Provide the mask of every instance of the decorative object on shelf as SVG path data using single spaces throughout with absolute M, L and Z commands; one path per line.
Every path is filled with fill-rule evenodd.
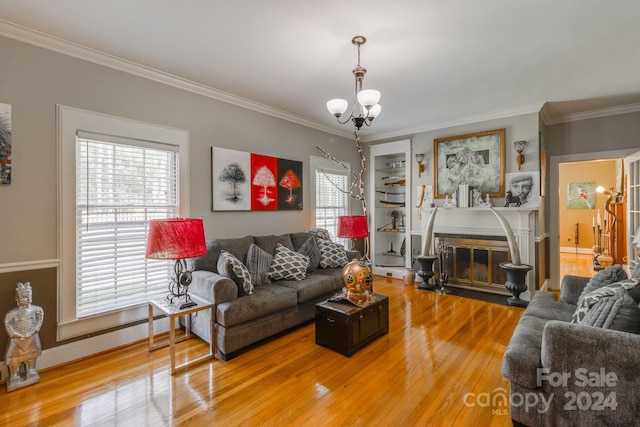
M 381 95 L 379 91 L 370 89 L 366 91 L 362 89 L 363 80 L 367 70 L 360 65 L 360 46 L 366 43 L 366 38 L 362 36 L 357 36 L 352 39 L 352 44 L 357 45 L 358 55 L 358 61 L 357 65 L 352 71 L 355 77 L 355 98 L 348 117 L 343 122 L 339 119 L 347 110 L 349 105 L 348 101 L 344 99 L 333 99 L 327 102 L 327 108 L 330 113 L 334 115 L 340 124 L 346 124 L 350 119 L 358 130 L 364 125 L 370 126 L 372 121 L 381 113 L 381 107 L 379 101 Z M 356 114 L 356 103 L 360 105 Z
M 41 355 L 41 345 L 38 333 L 43 323 L 44 317 L 44 312 L 42 308 L 32 304 L 32 290 L 30 282 L 18 282 L 15 295 L 17 306 L 6 313 L 4 323 L 5 329 L 9 340 L 5 355 L 5 361 L 9 371 L 9 375 L 6 381 L 7 393 L 39 382 L 40 377 L 35 367 L 37 358 Z
M 203 224 L 203 220 L 199 218 L 171 218 L 167 219 L 150 220 L 146 252 L 147 259 L 175 260 L 174 271 L 175 275 L 169 285 L 169 293 L 166 298 L 170 303 L 178 305 L 181 309 L 196 305 L 191 299 L 188 293 L 188 288 L 192 281 L 192 272 L 187 270 L 185 258 L 190 258 L 207 254 Z
M 303 163 L 299 161 L 283 159 L 257 154 L 217 147 L 211 147 L 212 189 L 212 211 L 239 211 L 250 210 L 254 211 L 273 210 L 303 210 Z
M 420 265 L 417 274 L 424 282 L 418 286 L 419 289 L 428 290 L 435 290 L 435 284 L 429 282 L 434 275 L 433 266 L 434 261 L 438 258 L 433 253 L 432 242 L 434 221 L 437 213 L 438 207 L 435 207 L 431 212 L 427 220 L 422 237 L 422 243 L 421 254 L 415 257 L 415 261 Z
M 378 228 L 377 231 L 400 232 L 405 230 L 405 215 L 400 211 L 395 209 L 388 213 L 391 219 L 391 221 Z
M 525 282 L 528 272 L 533 269 L 533 266 L 521 263 L 519 248 L 517 242 L 516 237 L 507 220 L 498 212 L 494 208 L 489 208 L 495 215 L 503 229 L 506 235 L 511 257 L 511 262 L 503 262 L 498 265 L 505 271 L 506 277 L 505 287 L 512 293 L 512 297 L 507 298 L 507 305 L 521 307 L 526 307 L 528 302 L 520 299 L 520 294 L 528 289 Z
M 350 239 L 351 244 L 350 249 L 354 248 L 354 239 L 365 238 L 365 253 L 362 259 L 368 261 L 368 255 L 369 251 L 368 246 L 368 239 L 366 239 L 369 235 L 367 221 L 367 217 L 364 215 L 353 215 L 351 216 L 342 216 L 338 217 L 337 236 L 338 237 Z
M 435 198 L 441 198 L 457 189 L 459 184 L 467 184 L 477 189 L 482 193 L 489 193 L 494 197 L 503 197 L 505 190 L 505 128 L 456 136 L 434 139 L 434 172 Z
M 522 140 L 524 141 L 515 141 L 514 144 L 514 148 L 517 153 L 516 162 L 517 160 L 518 170 L 521 170 L 522 163 L 523 165 L 525 161 L 525 157 L 523 153 L 527 145 L 527 141 Z
M 423 164 L 425 156 L 424 154 L 416 154 L 415 157 L 418 164 L 418 177 L 421 177 L 422 174 L 425 170 L 425 165 Z
M 457 193 L 455 190 L 451 198 L 450 199 L 448 194 L 445 194 L 445 199 L 443 203 L 443 207 L 456 207 L 457 205 Z

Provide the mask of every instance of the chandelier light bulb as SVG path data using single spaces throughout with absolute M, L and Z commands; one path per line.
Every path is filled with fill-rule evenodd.
M 381 95 L 379 91 L 371 89 L 367 90 L 362 90 L 358 92 L 357 97 L 358 101 L 362 107 L 368 109 L 379 103 Z
M 336 117 L 340 117 L 348 108 L 348 101 L 341 99 L 333 99 L 327 102 L 327 108 L 330 113 Z

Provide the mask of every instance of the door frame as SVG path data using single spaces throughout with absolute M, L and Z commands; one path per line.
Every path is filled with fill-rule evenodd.
M 563 163 L 582 162 L 607 159 L 625 158 L 638 152 L 637 148 L 632 149 L 618 150 L 574 154 L 550 156 L 549 161 L 549 189 L 549 210 L 549 280 L 547 284 L 548 289 L 556 290 L 560 289 L 560 247 L 559 224 L 559 195 L 560 191 L 559 184 L 559 165 Z

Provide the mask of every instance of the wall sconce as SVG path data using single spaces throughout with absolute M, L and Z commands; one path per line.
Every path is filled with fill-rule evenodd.
M 425 168 L 425 167 L 423 163 L 425 155 L 423 154 L 416 154 L 415 157 L 418 164 L 418 176 L 420 177 L 423 172 L 424 172 Z
M 514 144 L 514 148 L 515 150 L 518 154 L 516 159 L 518 167 L 518 171 L 519 170 L 521 169 L 521 165 L 524 163 L 525 159 L 523 153 L 526 147 L 527 143 L 527 141 L 515 141 Z

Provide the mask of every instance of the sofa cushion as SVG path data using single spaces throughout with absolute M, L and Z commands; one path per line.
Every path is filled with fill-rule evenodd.
M 294 250 L 294 247 L 289 234 L 285 234 L 278 236 L 274 235 L 262 236 L 254 236 L 254 242 L 261 248 L 271 255 L 275 255 L 276 250 L 278 243 L 289 249 Z
M 257 286 L 270 283 L 268 275 L 269 269 L 273 260 L 273 256 L 265 251 L 255 244 L 252 244 L 249 248 L 246 261 L 246 265 L 251 275 L 252 281 L 254 286 Z
M 590 278 L 582 292 L 580 298 L 584 297 L 591 292 L 604 286 L 627 279 L 627 275 L 621 265 L 615 264 L 599 271 L 594 277 Z
M 515 329 L 504 354 L 502 371 L 504 376 L 510 380 L 524 387 L 535 388 L 537 381 L 537 369 L 542 367 L 541 362 L 541 351 L 544 327 L 549 320 L 560 320 L 569 322 L 576 306 L 557 301 L 554 293 L 542 291 L 537 291 L 522 315 Z
M 305 243 L 297 249 L 297 253 L 298 252 L 309 257 L 309 264 L 307 268 L 307 272 L 313 272 L 319 267 L 320 263 L 320 251 L 318 247 L 314 237 L 309 237 Z
M 572 319 L 572 323 L 580 323 L 584 318 L 589 309 L 603 297 L 615 295 L 616 291 L 621 287 L 625 288 L 626 290 L 634 293 L 638 290 L 636 288 L 640 284 L 640 280 L 636 279 L 625 279 L 596 289 L 583 296 L 579 299 L 578 304 Z
M 272 284 L 268 284 L 256 287 L 253 294 L 241 297 L 234 300 L 217 305 L 216 322 L 225 327 L 236 325 L 266 315 L 280 311 L 297 305 L 297 294 L 295 290 L 285 287 Z
M 239 260 L 245 260 L 250 246 L 254 242 L 253 237 L 249 236 L 240 238 L 222 239 L 214 239 L 206 242 L 207 250 L 207 254 L 200 257 L 192 258 L 187 260 L 187 265 L 190 270 L 205 270 L 220 273 L 217 269 L 217 263 L 220 252 L 224 249 L 231 253 Z
M 302 280 L 305 278 L 307 269 L 309 264 L 309 257 L 294 251 L 278 243 L 276 248 L 276 252 L 274 256 L 269 270 L 268 275 L 271 280 Z
M 223 249 L 218 258 L 217 268 L 220 274 L 230 278 L 237 284 L 240 295 L 245 294 L 252 294 L 254 289 L 251 276 L 246 266 L 231 253 Z
M 344 267 L 349 262 L 344 247 L 331 241 L 323 239 L 317 238 L 316 239 L 317 244 L 320 251 L 320 267 L 325 268 L 335 268 Z
M 275 282 L 276 285 L 287 287 L 296 291 L 297 293 L 298 303 L 303 303 L 338 290 L 343 286 L 341 280 L 334 275 L 326 274 L 320 274 L 319 272 L 332 270 L 319 270 L 316 272 L 308 274 L 303 281 L 294 281 L 286 280 Z
M 299 251 L 300 247 L 311 237 L 314 235 L 308 232 L 296 232 L 290 234 L 291 241 L 293 245 L 293 249 L 296 251 Z
M 624 287 L 618 287 L 614 295 L 602 297 L 589 309 L 580 323 L 584 325 L 616 330 L 638 334 L 640 331 L 640 308 Z

